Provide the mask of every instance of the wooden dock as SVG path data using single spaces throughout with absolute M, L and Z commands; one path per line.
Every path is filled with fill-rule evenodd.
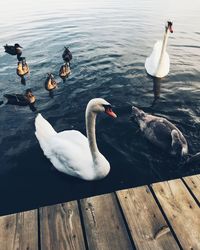
M 152 184 L 151 186 L 145 186 L 118 191 L 112 193 L 69 202 L 15 214 L 0 217 L 0 250 L 7 250 L 80 250 L 85 249 L 94 250 L 98 249 L 105 250 L 125 250 L 132 249 L 153 250 L 162 249 L 171 250 L 175 249 L 196 250 L 200 250 L 200 175 L 196 175 L 179 179 Z

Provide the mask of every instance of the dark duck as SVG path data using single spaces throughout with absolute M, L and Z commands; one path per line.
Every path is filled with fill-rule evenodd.
M 6 104 L 21 106 L 29 106 L 32 111 L 34 111 L 37 109 L 34 106 L 36 99 L 36 98 L 33 94 L 32 90 L 31 89 L 27 89 L 24 94 L 5 94 L 4 96 L 6 100 L 5 103 Z
M 21 57 L 18 63 L 17 68 L 17 75 L 21 77 L 21 82 L 24 86 L 26 83 L 26 81 L 24 76 L 30 72 L 29 67 L 26 61 L 25 57 Z
M 72 59 L 72 54 L 68 47 L 64 47 L 65 50 L 64 51 L 62 55 L 63 60 L 67 63 L 68 63 L 70 67 L 70 62 Z
M 69 66 L 68 63 L 64 63 L 61 67 L 59 71 L 59 76 L 64 80 L 70 75 L 71 71 Z
M 4 46 L 5 52 L 11 55 L 17 55 L 17 58 L 19 61 L 22 54 L 22 50 L 23 46 L 22 48 L 17 42 L 16 44 L 13 45 L 15 46 L 11 45 L 7 45 L 7 44 Z

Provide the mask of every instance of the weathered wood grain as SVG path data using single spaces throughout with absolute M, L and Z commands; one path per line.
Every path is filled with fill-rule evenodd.
M 180 179 L 174 180 L 166 182 L 157 183 L 152 185 L 154 191 L 168 219 L 172 227 L 175 232 L 178 239 L 184 249 L 200 249 L 200 209 L 182 181 Z
M 85 245 L 82 230 L 78 209 L 78 205 L 76 201 L 65 203 L 57 205 L 40 208 L 40 224 L 41 250 L 80 250 L 85 249 Z
M 118 206 L 116 198 L 114 194 L 108 194 L 94 197 L 81 200 L 81 206 L 86 234 L 88 245 L 90 250 L 126 250 L 133 249 L 129 238 L 127 232 L 121 213 Z
M 179 249 L 179 247 L 158 207 L 158 206 L 151 193 L 147 186 L 144 186 L 136 188 L 128 189 L 116 192 L 119 200 L 125 217 L 133 239 L 137 249 L 146 250 L 164 249 L 167 250 Z
M 183 178 L 187 185 L 190 189 L 199 202 L 200 202 L 200 175 L 195 175 L 186 177 Z
M 0 249 L 3 250 L 37 250 L 38 248 L 38 231 L 37 214 L 37 210 L 31 210 L 31 211 L 14 214 L 0 217 Z

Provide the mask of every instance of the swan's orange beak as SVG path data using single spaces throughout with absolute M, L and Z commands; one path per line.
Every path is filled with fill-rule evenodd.
M 111 108 L 107 108 L 105 111 L 105 113 L 114 118 L 118 117 L 117 116 L 112 110 Z

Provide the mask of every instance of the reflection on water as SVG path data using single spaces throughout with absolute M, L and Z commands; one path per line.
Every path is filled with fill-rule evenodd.
M 91 1 L 68 1 L 59 0 L 55 2 L 35 1 L 29 5 L 25 0 L 14 1 L 14 0 L 3 1 L 0 11 L 1 17 L 0 76 L 1 102 L 4 94 L 15 93 L 23 93 L 27 88 L 31 88 L 37 100 L 35 106 L 57 131 L 69 129 L 76 129 L 85 134 L 85 127 L 84 114 L 86 105 L 91 98 L 98 97 L 103 97 L 115 106 L 114 110 L 118 115 L 118 119 L 113 120 L 103 115 L 97 118 L 97 140 L 99 148 L 111 164 L 111 172 L 104 180 L 91 182 L 87 182 L 64 175 L 56 171 L 44 156 L 34 135 L 34 120 L 36 114 L 27 107 L 8 105 L 0 105 L 0 194 L 1 198 L 0 213 L 7 213 L 108 192 L 119 189 L 141 185 L 185 175 L 199 173 L 200 168 L 198 164 L 188 167 L 182 165 L 173 158 L 151 145 L 138 130 L 137 125 L 130 118 L 132 105 L 143 108 L 147 112 L 165 117 L 175 124 L 183 133 L 188 141 L 190 154 L 200 151 L 199 137 L 200 125 L 200 88 L 199 41 L 200 35 L 199 26 L 200 20 L 199 11 L 199 1 L 194 0 L 193 4 L 187 1 L 169 1 L 167 5 L 157 0 L 133 1 L 127 0 L 125 5 L 123 1 Z M 173 19 L 174 33 L 170 36 L 167 50 L 169 54 L 171 63 L 169 75 L 160 81 L 151 78 L 146 74 L 144 66 L 145 59 L 150 53 L 155 42 L 163 36 L 163 27 L 167 19 Z M 3 52 L 3 45 L 17 42 L 23 47 L 23 54 L 30 68 L 30 76 L 26 78 L 26 86 L 22 85 L 16 73 L 17 59 Z M 72 72 L 65 82 L 59 77 L 59 70 L 63 63 L 62 54 L 65 46 L 69 46 L 73 56 L 70 67 Z M 43 88 L 47 72 L 52 72 L 59 86 L 53 93 L 53 98 L 49 98 L 49 93 Z
M 161 78 L 153 77 L 152 77 L 153 83 L 153 89 L 154 99 L 152 105 L 153 106 L 160 97 L 161 87 Z

